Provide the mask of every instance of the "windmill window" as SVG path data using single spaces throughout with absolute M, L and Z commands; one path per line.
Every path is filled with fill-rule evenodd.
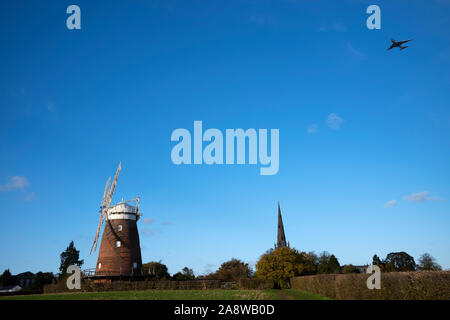
M 115 243 L 115 247 L 121 247 L 121 242 L 120 241 L 116 241 Z
M 118 232 L 122 231 L 122 225 L 118 225 L 116 228 L 116 229 Z
M 100 264 L 99 262 L 98 269 L 101 269 L 101 263 Z
M 133 268 L 136 269 L 137 269 L 137 262 L 134 262 L 133 264 Z

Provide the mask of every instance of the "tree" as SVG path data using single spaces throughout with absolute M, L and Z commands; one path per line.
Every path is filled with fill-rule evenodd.
M 400 271 L 415 271 L 416 267 L 416 262 L 415 264 L 414 258 L 405 252 L 391 252 L 393 253 L 389 253 L 383 263 L 385 267 L 385 272 Z
M 299 271 L 298 275 L 309 275 L 316 274 L 317 272 L 319 261 L 319 257 L 313 252 L 306 253 L 301 251 L 299 259 L 300 263 L 298 267 L 298 271 Z
M 378 255 L 375 254 L 372 259 L 372 265 L 377 265 L 383 273 L 384 272 L 394 272 L 396 271 L 392 264 L 386 265 L 386 261 L 385 260 L 381 260 Z
M 331 256 L 328 252 L 324 251 L 320 256 L 319 258 L 318 273 L 325 274 L 335 273 L 339 273 L 340 271 L 340 265 L 337 259 L 333 254 Z
M 190 278 L 194 279 L 195 277 L 193 270 L 194 269 L 187 268 L 189 267 L 184 267 L 182 270 L 182 274 L 189 278 Z
M 173 279 L 179 281 L 189 280 L 193 280 L 195 277 L 193 270 L 187 267 L 184 267 L 181 272 L 176 272 L 178 273 L 174 274 Z
M 243 278 L 247 278 L 251 276 L 251 271 L 248 264 L 234 258 L 229 261 L 224 262 L 216 272 L 214 277 L 219 280 L 226 281 L 237 281 Z
M 274 281 L 275 285 L 281 287 L 289 287 L 289 278 L 300 275 L 313 274 L 316 270 L 316 266 L 314 263 L 315 255 L 312 253 L 298 252 L 296 249 L 287 247 L 276 248 L 272 253 L 265 253 L 259 260 L 256 265 L 256 276 L 261 279 Z
M 344 265 L 342 268 L 342 273 L 346 274 L 353 273 L 359 273 L 358 269 L 353 265 L 351 264 L 347 265 Z
M 52 272 L 44 272 L 46 273 L 41 272 L 37 272 L 39 273 L 36 273 L 32 287 L 33 290 L 43 290 L 44 285 L 50 284 L 54 282 L 55 278 Z
M 209 274 L 200 275 L 196 277 L 196 279 L 201 280 L 217 280 L 216 275 L 215 273 L 207 273 Z
M 170 275 L 169 275 L 167 266 L 165 265 L 160 261 L 158 262 L 150 262 L 142 265 L 144 274 L 147 274 L 152 275 L 157 279 L 166 279 L 170 278 Z
M 442 270 L 442 269 L 440 265 L 436 263 L 434 256 L 433 258 L 429 253 L 425 253 L 419 258 L 419 262 L 418 269 L 422 271 L 433 271 Z
M 372 264 L 373 265 L 381 266 L 382 264 L 382 262 L 380 258 L 375 254 L 373 257 Z
M 337 258 L 336 258 L 334 254 L 332 254 L 328 262 L 328 267 L 330 271 L 330 273 L 340 273 L 340 268 L 341 268 Z
M 0 277 L 0 285 L 4 286 L 8 286 L 13 284 L 13 279 L 11 273 L 9 269 L 6 269 Z
M 74 243 L 72 240 L 69 245 L 66 249 L 66 250 L 62 252 L 60 256 L 61 260 L 60 269 L 59 267 L 60 273 L 60 277 L 64 277 L 66 273 L 67 269 L 70 265 L 75 265 L 80 267 L 84 264 L 84 260 L 79 260 L 79 251 L 75 249 Z

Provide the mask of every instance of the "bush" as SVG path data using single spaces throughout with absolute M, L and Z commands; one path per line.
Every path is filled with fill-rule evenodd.
M 351 300 L 355 299 L 398 300 L 427 300 L 431 299 L 436 300 L 446 300 L 450 299 L 450 272 L 440 271 L 428 272 L 401 272 L 381 273 L 381 290 L 368 290 L 366 283 L 369 274 L 328 274 L 309 276 L 304 276 L 291 278 L 291 284 L 292 288 L 310 292 L 336 299 Z
M 239 282 L 239 287 L 240 289 L 249 290 L 256 290 L 273 289 L 274 287 L 274 282 L 270 280 L 266 280 L 254 278 L 248 278 L 246 279 L 240 279 Z

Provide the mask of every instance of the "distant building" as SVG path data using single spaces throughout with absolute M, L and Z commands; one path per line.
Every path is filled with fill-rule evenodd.
M 35 274 L 34 274 L 31 272 L 27 271 L 16 275 L 14 276 L 12 276 L 12 282 L 17 285 L 18 285 L 22 288 L 31 289 L 32 285 L 34 284 L 35 278 Z
M 8 286 L 4 286 L 0 287 L 0 293 L 11 293 L 20 291 L 23 289 L 20 286 L 16 285 L 10 285 Z
M 289 243 L 287 241 L 286 243 L 286 238 L 283 224 L 280 206 L 280 204 L 278 201 L 278 223 L 277 238 L 277 242 L 275 245 L 275 249 L 283 247 L 289 247 Z

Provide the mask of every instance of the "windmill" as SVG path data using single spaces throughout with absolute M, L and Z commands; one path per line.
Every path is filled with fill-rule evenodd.
M 97 246 L 102 227 L 105 222 L 105 225 L 100 246 L 95 275 L 128 275 L 141 274 L 142 265 L 139 238 L 137 226 L 137 222 L 141 216 L 140 209 L 140 198 L 123 201 L 113 205 L 111 203 L 121 169 L 121 162 L 120 162 L 113 181 L 110 186 L 111 177 L 107 180 L 101 204 L 99 221 L 93 243 L 90 252 L 96 251 Z M 135 202 L 136 205 L 131 205 L 130 202 Z

